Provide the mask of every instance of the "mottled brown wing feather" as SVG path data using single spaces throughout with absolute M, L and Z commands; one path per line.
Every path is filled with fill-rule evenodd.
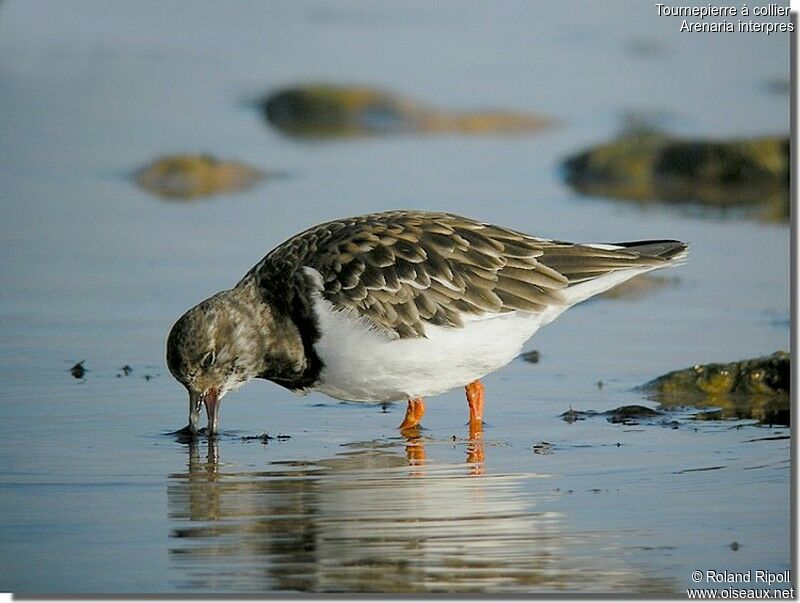
M 425 324 L 460 327 L 464 316 L 515 311 L 540 312 L 552 305 L 563 303 L 561 291 L 570 285 L 619 269 L 659 263 L 665 260 L 626 250 L 607 250 L 535 238 L 515 231 L 449 214 L 414 211 L 395 211 L 333 221 L 312 228 L 292 238 L 272 251 L 252 272 L 266 271 L 296 273 L 306 266 L 319 271 L 323 281 L 322 296 L 336 308 L 355 311 L 378 327 L 405 337 L 425 336 Z

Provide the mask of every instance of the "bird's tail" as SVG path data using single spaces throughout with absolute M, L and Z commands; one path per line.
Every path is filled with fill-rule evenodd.
M 672 240 L 650 240 L 607 244 L 596 244 L 587 246 L 612 252 L 617 251 L 622 252 L 613 267 L 590 275 L 578 274 L 570 279 L 573 283 L 562 292 L 570 306 L 573 305 L 616 286 L 634 277 L 658 269 L 678 265 L 686 261 L 688 254 L 688 243 Z
M 635 252 L 642 256 L 657 258 L 668 261 L 673 265 L 684 262 L 688 257 L 688 244 L 680 241 L 672 240 L 649 240 L 645 241 L 624 242 L 613 244 L 613 246 Z

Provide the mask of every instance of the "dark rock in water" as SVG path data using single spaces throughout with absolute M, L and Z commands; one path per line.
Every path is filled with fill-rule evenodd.
M 575 410 L 571 408 L 560 416 L 566 422 L 571 423 L 591 417 L 601 416 L 605 416 L 610 423 L 629 425 L 637 425 L 639 419 L 650 418 L 658 416 L 662 413 L 647 407 L 639 405 L 629 405 L 616 408 L 612 410 L 601 413 L 593 410 L 585 411 Z
M 660 414 L 656 411 L 647 407 L 639 405 L 629 405 L 616 408 L 603 414 L 608 415 L 609 422 L 614 423 L 622 423 L 627 425 L 638 424 L 637 419 L 647 418 L 651 418 Z
M 539 363 L 540 357 L 540 353 L 537 349 L 532 351 L 521 354 L 521 358 L 526 361 L 535 364 Z
M 129 365 L 125 364 L 127 365 L 125 365 L 119 369 L 125 376 L 129 376 L 133 371 L 133 368 Z
M 85 360 L 82 360 L 71 367 L 69 370 L 72 376 L 77 379 L 82 379 L 85 375 L 86 370 L 84 366 Z
M 765 219 L 786 220 L 789 215 L 789 137 L 770 137 L 728 141 L 690 140 L 671 137 L 654 131 L 623 137 L 567 158 L 563 164 L 567 183 L 583 194 L 625 199 L 641 202 L 658 201 L 674 203 L 697 203 L 718 208 L 759 206 Z
M 790 354 L 779 351 L 771 355 L 732 363 L 699 365 L 669 373 L 647 383 L 640 387 L 665 408 L 688 405 L 703 407 L 716 407 L 720 409 L 719 414 L 712 413 L 705 417 L 701 415 L 695 418 L 753 418 L 764 424 L 790 425 Z
M 286 434 L 279 434 L 276 436 L 272 436 L 265 432 L 258 435 L 246 436 L 242 436 L 241 439 L 243 441 L 251 441 L 256 440 L 260 441 L 265 444 L 269 441 L 277 439 L 279 441 L 284 441 L 289 439 L 293 436 Z
M 264 115 L 271 125 L 285 134 L 298 137 L 320 138 L 383 135 L 397 133 L 460 133 L 467 134 L 527 132 L 540 129 L 550 124 L 549 120 L 531 114 L 500 111 L 454 112 L 435 109 L 385 91 L 367 87 L 318 84 L 293 87 L 271 94 L 260 102 Z
M 258 440 L 263 444 L 267 444 L 269 440 L 276 439 L 265 432 L 259 435 L 249 436 L 242 436 L 241 439 L 243 441 L 247 441 Z
M 209 155 L 200 155 L 185 154 L 165 156 L 138 170 L 135 176 L 138 184 L 149 192 L 166 199 L 189 199 L 242 190 L 249 188 L 264 177 L 263 173 L 256 169 L 241 163 L 221 161 Z

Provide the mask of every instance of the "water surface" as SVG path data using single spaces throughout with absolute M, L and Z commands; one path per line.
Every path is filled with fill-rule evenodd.
M 0 228 L 0 405 L 0 589 L 18 592 L 482 591 L 497 592 L 680 592 L 694 569 L 789 569 L 789 429 L 740 421 L 696 421 L 691 409 L 635 426 L 613 425 L 600 418 L 566 424 L 559 415 L 569 408 L 601 411 L 643 401 L 631 388 L 667 371 L 702 362 L 727 362 L 789 347 L 789 233 L 785 225 L 578 197 L 562 183 L 556 166 L 563 156 L 612 136 L 628 111 L 659 112 L 674 133 L 707 137 L 786 133 L 789 99 L 764 91 L 764 82 L 788 74 L 788 38 L 779 36 L 678 34 L 678 23 L 657 18 L 648 3 L 443 3 L 289 2 L 104 3 L 4 2 L 0 7 L 0 188 L 4 210 Z M 186 443 L 164 434 L 186 424 L 186 395 L 163 366 L 164 337 L 178 315 L 205 296 L 232 285 L 267 251 L 292 233 L 327 218 L 400 207 L 446 210 L 565 240 L 612 241 L 670 237 L 692 242 L 691 262 L 667 275 L 677 280 L 636 299 L 600 299 L 571 310 L 527 344 L 542 352 L 537 366 L 518 360 L 489 377 L 482 463 L 468 437 L 462 391 L 430 399 L 421 438 L 408 441 L 396 432 L 404 405 L 341 404 L 317 394 L 300 399 L 270 383 L 253 383 L 224 399 L 220 440 Z M 270 129 L 249 101 L 268 91 L 292 83 L 319 80 L 382 86 L 444 108 L 500 107 L 552 116 L 562 125 L 542 133 L 517 137 L 401 136 L 316 143 L 291 140 Z M 135 188 L 129 174 L 155 156 L 172 152 L 206 152 L 288 175 L 245 192 L 191 203 L 166 202 Z M 292 436 L 262 443 L 241 438 L 265 432 Z M 85 379 L 73 380 L 67 369 L 85 358 Z

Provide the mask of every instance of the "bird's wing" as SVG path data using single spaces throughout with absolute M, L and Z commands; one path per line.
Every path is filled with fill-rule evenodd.
M 570 285 L 619 269 L 647 265 L 647 257 L 632 251 L 577 245 L 537 238 L 508 229 L 449 214 L 408 211 L 396 211 L 333 221 L 312 228 L 290 239 L 270 252 L 251 272 L 275 283 L 275 274 L 299 273 L 304 267 L 316 270 L 322 276 L 321 295 L 337 309 L 354 311 L 378 327 L 402 337 L 424 337 L 426 324 L 460 327 L 465 317 L 520 311 L 539 313 L 551 306 L 565 304 L 562 291 Z

